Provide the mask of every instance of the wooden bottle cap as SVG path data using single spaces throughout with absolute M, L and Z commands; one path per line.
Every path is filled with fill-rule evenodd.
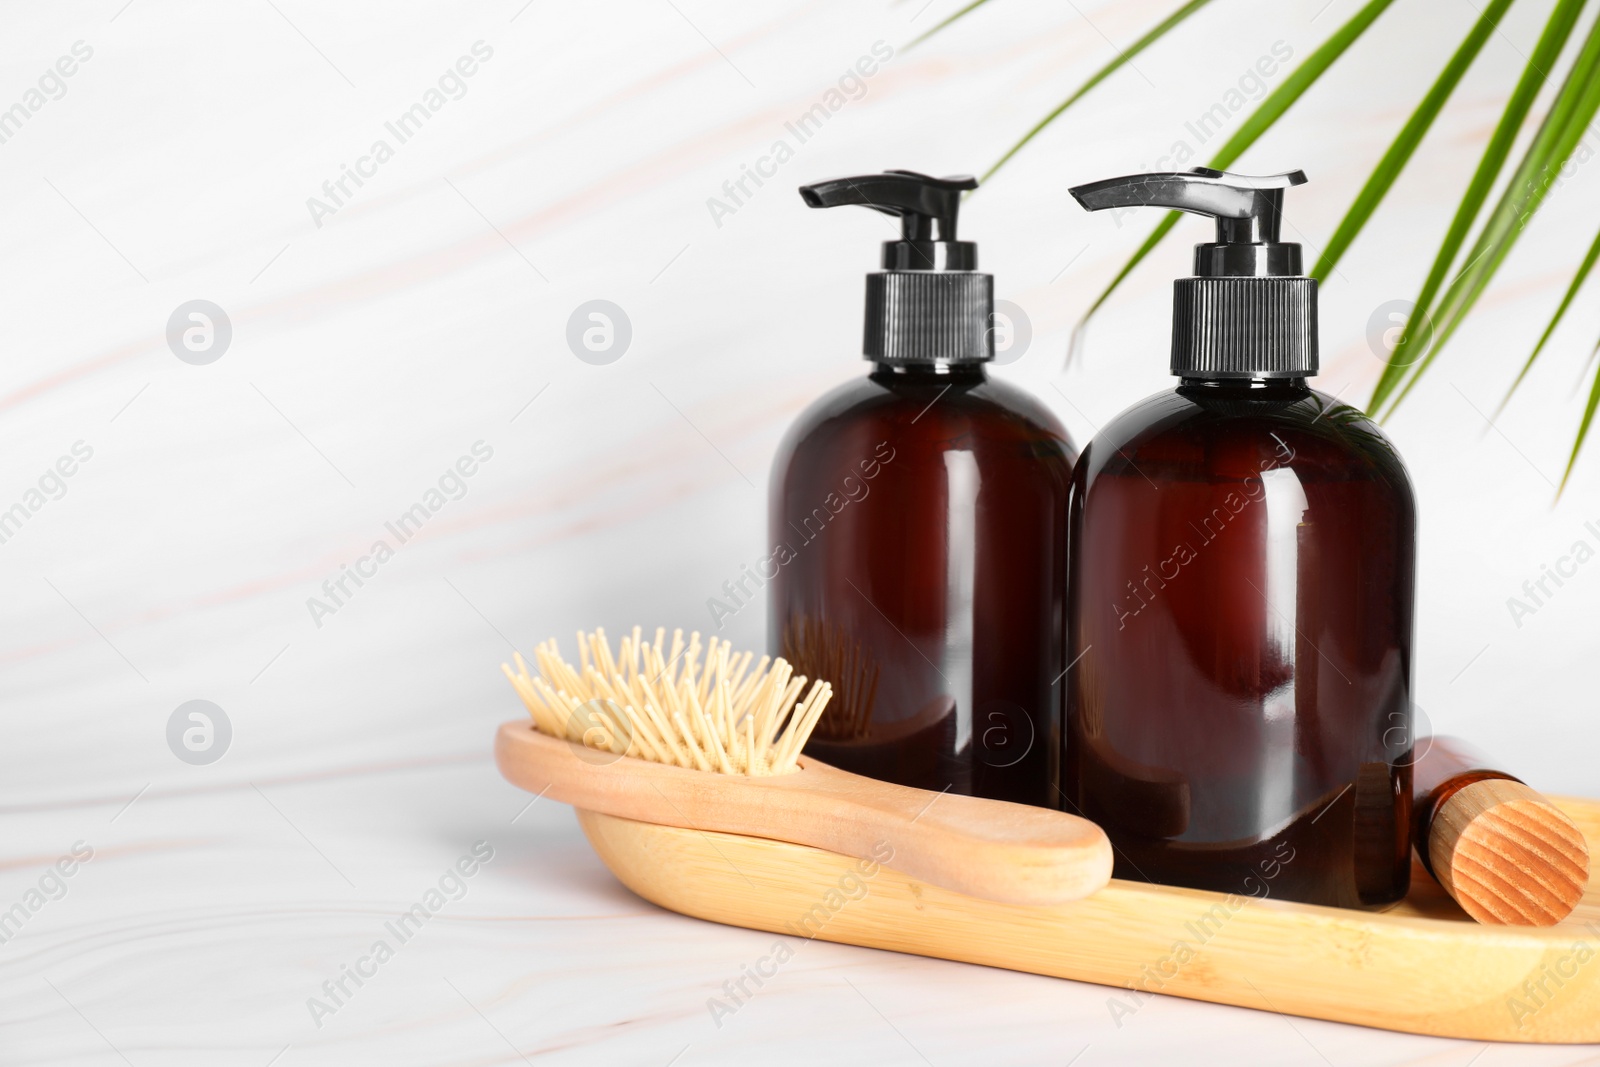
M 1572 912 L 1588 883 L 1589 856 L 1584 837 L 1571 820 L 1539 793 L 1514 779 L 1492 778 L 1464 786 L 1445 799 L 1433 819 L 1427 842 L 1430 865 L 1439 882 L 1470 916 L 1483 923 L 1540 926 L 1555 925 Z

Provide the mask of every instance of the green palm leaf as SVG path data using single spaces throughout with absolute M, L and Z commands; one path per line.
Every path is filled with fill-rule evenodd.
M 1324 280 L 1363 228 L 1407 164 L 1449 98 L 1514 0 L 1496 0 L 1486 8 L 1379 162 L 1328 242 L 1311 274 Z
M 1600 404 L 1600 367 L 1597 366 L 1594 380 L 1572 452 L 1558 491 L 1564 490 L 1589 431 L 1597 408 Z
M 1600 233 L 1597 234 L 1542 335 L 1510 387 L 1496 412 L 1503 410 L 1558 326 L 1600 255 Z
M 1336 31 L 1317 49 L 1273 92 L 1267 96 L 1241 127 L 1218 151 L 1208 164 L 1212 168 L 1225 169 L 1280 119 L 1319 78 L 1327 71 L 1391 4 L 1394 0 L 1371 0 L 1360 11 Z M 1146 255 L 1156 247 L 1177 222 L 1180 213 L 1170 212 L 1123 266 L 1085 314 L 1085 318 L 1092 316 Z
M 1179 24 L 1208 4 L 1211 0 L 1190 0 L 1171 15 L 1138 39 L 1135 43 L 1093 74 L 1090 78 L 1040 121 L 1009 149 L 982 176 L 980 182 L 986 182 L 1019 151 L 1074 103 L 1097 85 Z M 978 0 L 952 18 L 957 17 L 986 0 Z
M 1429 316 L 1433 300 L 1445 283 L 1446 277 L 1509 155 L 1514 141 L 1547 75 L 1564 48 L 1582 10 L 1585 0 L 1558 0 L 1488 142 L 1427 275 L 1410 316 L 1368 403 L 1368 411 L 1376 414 L 1415 361 L 1401 356 L 1415 333 L 1425 337 L 1432 331 Z
M 1593 27 L 1538 131 L 1474 245 L 1466 268 L 1456 277 L 1440 300 L 1432 346 L 1388 408 L 1391 413 L 1423 376 L 1468 313 L 1542 203 L 1600 106 L 1600 20 Z
M 987 2 L 989 0 L 972 0 L 972 2 L 963 7 L 911 41 L 905 48 L 907 50 L 926 40 Z

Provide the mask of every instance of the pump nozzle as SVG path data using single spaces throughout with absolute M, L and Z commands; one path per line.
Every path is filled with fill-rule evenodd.
M 1302 276 L 1300 244 L 1279 241 L 1284 191 L 1308 181 L 1301 170 L 1272 176 L 1249 176 L 1196 167 L 1192 171 L 1139 174 L 1093 182 L 1069 190 L 1081 206 L 1090 211 L 1137 206 L 1165 207 L 1210 217 L 1216 220 L 1216 242 L 1195 245 L 1194 277 L 1175 282 L 1171 372 L 1185 378 L 1302 378 L 1317 373 L 1316 280 Z
M 828 208 L 845 205 L 865 206 L 901 219 L 902 239 L 883 245 L 883 267 L 887 270 L 976 270 L 976 245 L 956 239 L 961 193 L 978 187 L 977 179 L 964 175 L 936 178 L 906 170 L 892 170 L 877 174 L 835 179 L 800 187 L 800 196 L 810 208 Z
M 1081 206 L 1090 211 L 1138 206 L 1164 207 L 1207 216 L 1217 220 L 1216 243 L 1196 246 L 1195 275 L 1201 277 L 1293 277 L 1301 274 L 1300 245 L 1279 242 L 1284 190 L 1307 183 L 1302 170 L 1267 176 L 1249 176 L 1196 167 L 1192 171 L 1139 174 L 1093 182 L 1069 190 Z
M 906 170 L 892 170 L 877 174 L 835 179 L 799 187 L 801 197 L 811 209 L 858 204 L 901 219 L 901 239 L 883 243 L 882 271 L 867 276 L 863 355 L 877 363 L 894 365 L 979 363 L 993 359 L 993 276 L 977 272 L 977 249 L 975 243 L 957 240 L 957 222 L 962 192 L 977 188 L 977 179 L 965 175 L 937 178 Z

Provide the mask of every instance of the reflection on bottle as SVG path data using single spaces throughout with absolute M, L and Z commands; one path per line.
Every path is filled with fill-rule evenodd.
M 957 701 L 949 695 L 936 696 L 908 718 L 885 722 L 873 720 L 881 665 L 838 625 L 796 614 L 783 630 L 782 651 L 797 673 L 833 682 L 836 693 L 805 747 L 807 754 L 841 769 L 924 788 L 970 792 L 970 772 L 961 766 L 967 761 L 948 758 L 956 751 Z
M 945 621 L 941 671 L 948 691 L 953 695 L 956 715 L 952 752 L 959 755 L 967 750 L 972 740 L 974 700 L 975 609 L 978 562 L 977 516 L 981 479 L 975 455 L 969 450 L 953 450 L 943 453 L 947 496 Z
M 870 727 L 881 667 L 842 628 L 817 619 L 797 614 L 791 616 L 782 633 L 780 649 L 797 674 L 828 681 L 834 686 L 834 695 L 811 736 L 815 740 L 851 740 L 865 738 Z
M 1393 900 L 1395 890 L 1393 870 L 1407 862 L 1410 845 L 1410 788 L 1401 786 L 1400 769 L 1386 762 L 1365 762 L 1360 765 L 1353 788 L 1352 847 L 1357 894 L 1363 904 L 1387 903 Z
M 1121 756 L 1100 739 L 1082 737 L 1079 770 L 1090 805 L 1084 816 L 1102 825 L 1114 825 L 1134 834 L 1160 838 L 1181 836 L 1189 827 L 1191 799 L 1188 780 L 1181 772 L 1140 763 Z

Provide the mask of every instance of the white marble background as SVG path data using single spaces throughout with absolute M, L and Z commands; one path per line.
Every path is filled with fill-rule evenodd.
M 10 507 L 79 440 L 94 454 L 0 549 L 0 910 L 18 902 L 77 841 L 94 853 L 0 950 L 0 1061 L 9 1064 L 429 1064 L 751 1062 L 1461 1064 L 1595 1063 L 1593 1050 L 1480 1047 L 1163 999 L 1117 1028 L 1098 987 L 816 943 L 720 1029 L 705 1003 L 769 938 L 662 913 L 618 887 L 555 802 L 535 804 L 498 779 L 488 754 L 494 724 L 521 711 L 497 670 L 511 648 L 592 625 L 707 625 L 706 599 L 762 551 L 765 473 L 786 421 L 827 386 L 857 373 L 861 280 L 889 226 L 865 213 L 807 213 L 791 188 L 805 180 L 888 167 L 975 172 L 1174 1 L 995 2 L 931 44 L 898 52 L 957 3 L 644 1 L 600 4 L 95 1 L 0 7 L 0 108 L 16 102 L 80 40 L 93 54 L 0 150 L 0 508 Z M 1572 388 L 1600 323 L 1590 294 L 1495 429 L 1485 423 L 1593 231 L 1598 175 L 1586 166 L 1550 200 L 1469 328 L 1390 427 L 1414 474 L 1423 507 L 1417 694 L 1437 727 L 1470 734 L 1550 790 L 1600 795 L 1592 750 L 1600 563 L 1590 564 L 1518 628 L 1505 602 L 1600 520 L 1600 453 L 1588 455 L 1559 503 L 1551 492 L 1582 405 Z M 1100 89 L 969 203 L 963 226 L 1034 329 L 1029 352 L 999 373 L 1039 393 L 1081 440 L 1126 404 L 1163 387 L 1169 287 L 1205 226 L 1189 221 L 1090 328 L 1081 360 L 1062 371 L 1071 325 L 1150 224 L 1085 216 L 1065 196 L 1068 184 L 1150 165 L 1277 40 L 1303 58 L 1356 7 L 1354 0 L 1224 0 Z M 1323 291 L 1324 389 L 1363 399 L 1380 367 L 1365 338 L 1372 308 L 1412 294 L 1545 7 L 1526 3 L 1504 24 L 1377 220 Z M 1327 237 L 1369 165 L 1478 11 L 1461 0 L 1403 0 L 1240 169 L 1309 171 L 1291 218 L 1310 248 Z M 315 1026 L 305 1003 L 480 839 L 495 850 L 465 891 L 332 1017 Z M 715 223 L 705 205 L 878 40 L 898 54 L 736 213 Z M 319 228 L 305 205 L 478 40 L 494 51 L 452 101 Z M 494 458 L 320 628 L 305 604 L 479 440 Z M 632 346 L 608 367 L 581 363 L 563 340 L 572 309 L 600 297 L 627 310 Z M 176 306 L 203 297 L 227 310 L 232 346 L 210 366 L 180 363 L 163 336 Z M 167 718 L 191 698 L 222 706 L 234 735 L 219 763 L 189 767 L 167 749 Z M 752 605 L 724 631 L 748 647 L 762 643 L 762 613 Z

